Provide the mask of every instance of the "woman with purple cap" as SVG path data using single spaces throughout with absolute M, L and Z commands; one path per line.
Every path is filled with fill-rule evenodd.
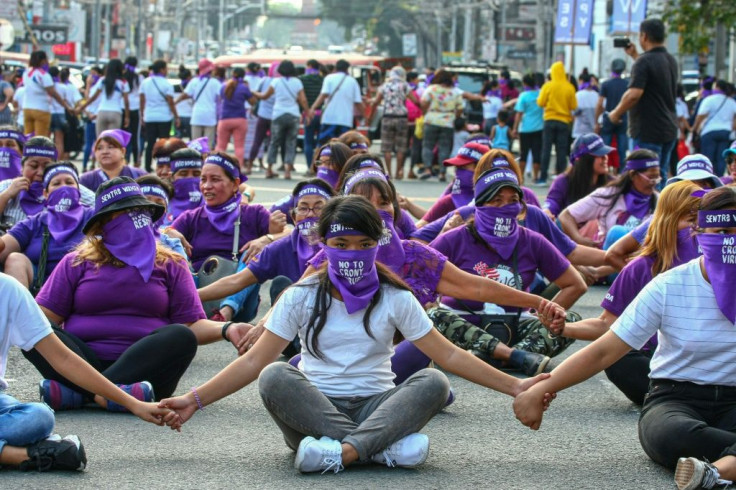
M 205 205 L 200 188 L 200 177 L 202 172 L 203 160 L 202 155 L 196 150 L 185 148 L 173 152 L 170 156 L 171 180 L 174 192 L 163 221 L 164 225 L 169 225 L 184 212 Z
M 556 219 L 560 212 L 573 203 L 587 196 L 597 189 L 606 185 L 611 179 L 608 173 L 608 160 L 607 155 L 616 149 L 604 144 L 600 136 L 593 133 L 587 133 L 577 138 L 573 144 L 570 159 L 571 164 L 565 172 L 556 177 L 552 183 L 542 208 L 551 219 Z
M 153 223 L 153 227 L 154 235 L 161 244 L 185 258 L 188 256 L 180 240 L 169 236 L 161 232 L 164 227 L 164 219 L 168 212 L 169 202 L 174 197 L 174 192 L 173 188 L 169 182 L 165 181 L 154 175 L 149 174 L 138 178 L 136 181 L 139 185 L 144 196 L 147 200 L 164 207 L 164 213 L 160 219 Z
M 542 421 L 545 394 L 560 391 L 587 379 L 616 362 L 633 349 L 640 349 L 656 334 L 659 342 L 651 361 L 650 385 L 638 424 L 639 439 L 643 449 L 652 460 L 675 471 L 674 478 L 679 489 L 715 488 L 736 481 L 736 434 L 733 423 L 736 412 L 736 353 L 733 336 L 736 314 L 733 277 L 736 272 L 736 188 L 722 187 L 705 194 L 699 206 L 696 238 L 703 255 L 655 277 L 639 294 L 604 335 L 567 359 L 554 370 L 550 377 L 516 398 L 514 408 L 517 418 L 532 429 L 538 429 Z
M 736 141 L 734 141 L 729 148 L 724 151 L 722 155 L 724 159 L 726 167 L 727 175 L 721 178 L 721 180 L 724 185 L 728 185 L 733 184 L 736 179 Z
M 640 149 L 632 152 L 628 155 L 623 173 L 615 180 L 565 208 L 558 216 L 563 231 L 575 241 L 580 244 L 607 249 L 618 239 L 634 228 L 651 215 L 656 205 L 658 194 L 655 189 L 661 180 L 658 157 L 650 150 Z
M 44 190 L 44 210 L 15 224 L 8 232 L 0 238 L 0 264 L 4 264 L 4 272 L 16 279 L 27 288 L 33 286 L 32 292 L 36 293 L 65 254 L 70 251 L 84 239 L 82 228 L 93 213 L 92 209 L 81 204 L 78 177 L 76 169 L 70 161 L 47 166 L 44 172 L 43 184 Z
M 0 181 L 17 178 L 22 174 L 22 154 L 26 139 L 25 135 L 15 126 L 8 125 L 0 126 Z
M 315 274 L 286 290 L 276 305 L 264 333 L 254 347 L 208 382 L 177 398 L 162 400 L 160 405 L 177 411 L 166 418 L 167 424 L 176 429 L 205 407 L 258 379 L 260 393 L 266 407 L 283 433 L 287 445 L 296 452 L 295 467 L 301 472 L 338 472 L 354 462 L 371 462 L 392 467 L 417 467 L 427 460 L 429 445 L 428 436 L 417 433 L 445 405 L 449 391 L 449 382 L 444 374 L 434 369 L 423 369 L 396 387 L 389 364 L 397 331 L 446 369 L 471 381 L 510 395 L 516 395 L 548 375 L 520 380 L 496 370 L 444 339 L 432 326 L 419 303 L 400 279 L 375 259 L 385 230 L 379 215 L 368 201 L 358 195 L 334 198 L 323 209 L 317 229 L 323 243 L 328 262 Z M 301 340 L 302 356 L 299 369 L 287 363 L 272 363 L 297 334 Z
M 77 110 L 78 114 L 85 110 L 88 106 L 94 103 L 97 98 L 101 96 L 101 102 L 98 108 L 96 123 L 96 129 L 98 140 L 102 133 L 108 130 L 119 130 L 123 127 L 129 126 L 130 117 L 128 95 L 130 91 L 130 87 L 123 74 L 124 68 L 121 60 L 116 58 L 109 61 L 105 70 L 105 75 L 93 87 L 90 92 L 91 96 Z
M 126 148 L 131 138 L 131 134 L 126 131 L 119 129 L 110 129 L 100 132 L 94 147 L 95 156 L 100 168 L 83 173 L 80 179 L 80 183 L 91 190 L 96 191 L 102 183 L 119 176 L 123 176 L 130 177 L 134 179 L 148 173 L 142 169 L 128 166 L 125 159 Z

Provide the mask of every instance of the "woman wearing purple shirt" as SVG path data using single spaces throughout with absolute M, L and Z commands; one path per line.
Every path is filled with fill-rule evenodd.
M 245 71 L 241 68 L 235 68 L 229 81 L 224 84 L 220 91 L 221 115 L 217 127 L 217 151 L 225 151 L 232 136 L 236 155 L 240 166 L 246 175 L 251 174 L 252 164 L 249 159 L 247 166 L 244 166 L 245 146 L 245 141 L 248 124 L 245 106 L 246 102 L 253 106 L 257 101 L 248 84 L 244 79 Z
M 102 183 L 119 176 L 126 176 L 134 179 L 147 173 L 145 170 L 138 168 L 128 166 L 125 159 L 126 148 L 131 138 L 131 134 L 125 131 L 118 129 L 102 131 L 95 142 L 94 148 L 96 160 L 101 167 L 98 169 L 94 169 L 84 173 L 80 179 L 80 184 L 95 192 Z

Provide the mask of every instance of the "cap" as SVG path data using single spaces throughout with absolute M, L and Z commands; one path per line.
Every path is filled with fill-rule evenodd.
M 519 195 L 523 199 L 523 192 L 519 185 L 518 179 L 515 173 L 509 169 L 502 169 L 492 169 L 485 172 L 479 176 L 475 183 L 474 193 L 476 206 L 481 206 L 493 198 L 503 187 L 512 187 Z
M 574 141 L 570 157 L 570 162 L 573 163 L 582 156 L 588 154 L 595 156 L 604 156 L 614 151 L 614 148 L 606 145 L 603 141 L 601 137 L 594 133 L 587 133 L 580 136 Z
M 469 142 L 464 144 L 459 150 L 456 156 L 443 162 L 445 166 L 462 166 L 470 164 L 477 164 L 484 154 L 490 151 L 490 148 L 481 144 L 473 142 Z

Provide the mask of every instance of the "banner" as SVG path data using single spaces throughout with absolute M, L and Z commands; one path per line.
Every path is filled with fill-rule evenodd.
M 639 25 L 646 18 L 647 0 L 613 0 L 612 33 L 625 34 L 631 32 L 636 34 L 639 30 Z
M 594 0 L 559 0 L 554 38 L 554 42 L 558 44 L 575 44 L 588 45 L 592 28 Z

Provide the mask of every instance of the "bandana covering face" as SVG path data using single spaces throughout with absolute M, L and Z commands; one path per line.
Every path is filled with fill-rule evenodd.
M 328 276 L 330 280 L 342 296 L 348 314 L 352 314 L 366 308 L 370 304 L 371 300 L 378 290 L 380 285 L 375 263 L 378 247 L 360 250 L 344 250 L 325 246 L 324 250 L 328 261 Z
M 240 195 L 236 193 L 232 198 L 220 205 L 216 206 L 210 206 L 205 204 L 205 211 L 212 226 L 220 232 L 227 234 L 234 233 L 234 226 L 240 214 Z
M 736 303 L 734 299 L 736 294 L 736 287 L 734 283 L 734 274 L 736 274 L 736 235 L 732 234 L 703 233 L 697 236 L 697 240 L 703 252 L 704 265 L 714 292 L 717 304 L 721 312 L 732 324 L 736 323 Z
M 202 195 L 200 191 L 200 179 L 195 177 L 177 179 L 173 183 L 174 191 L 174 195 L 170 203 L 168 212 L 173 216 L 177 217 L 185 211 L 199 207 L 202 203 Z
M 84 209 L 80 202 L 80 193 L 77 188 L 68 186 L 63 186 L 51 192 L 45 204 L 47 213 L 47 223 L 51 236 L 58 242 L 62 243 L 72 236 L 79 226 L 84 218 Z
M 339 179 L 339 174 L 336 170 L 323 166 L 317 167 L 317 172 L 316 177 L 321 179 L 328 183 L 331 187 L 335 188 L 337 186 Z
M 649 207 L 651 196 L 643 194 L 632 188 L 624 197 L 628 214 L 637 218 L 640 219 L 644 218 L 649 212 L 650 208 Z
M 13 179 L 19 177 L 22 173 L 22 157 L 14 148 L 0 148 L 0 181 L 8 179 Z
M 316 239 L 314 231 L 319 219 L 316 217 L 308 217 L 297 223 L 294 231 L 292 235 L 292 242 L 297 254 L 299 264 L 299 268 L 302 273 L 306 270 L 307 263 L 320 249 L 319 241 Z
M 457 169 L 456 172 L 451 191 L 451 197 L 453 202 L 457 208 L 467 205 L 473 200 L 474 196 L 473 175 L 473 171 L 466 169 Z
M 30 184 L 29 190 L 24 190 L 20 192 L 19 201 L 21 207 L 28 217 L 32 216 L 40 212 L 44 209 L 44 195 L 43 197 L 44 187 L 42 182 L 34 181 Z
M 501 207 L 485 206 L 476 207 L 475 214 L 475 220 L 476 228 L 479 234 L 504 260 L 508 260 L 512 255 L 518 241 L 519 236 L 517 218 L 521 210 L 521 203 L 512 203 Z
M 672 265 L 677 265 L 688 262 L 693 259 L 701 255 L 702 253 L 699 249 L 697 241 L 690 227 L 678 231 L 677 238 L 677 251 L 676 264 Z
M 154 267 L 156 252 L 156 241 L 153 233 L 151 215 L 146 211 L 127 211 L 114 218 L 103 226 L 102 241 L 111 254 L 122 262 L 137 269 L 143 281 L 147 283 L 151 276 Z
M 405 262 L 405 253 L 403 247 L 402 242 L 395 229 L 393 216 L 388 212 L 379 209 L 378 213 L 382 219 L 384 227 L 383 235 L 378 244 L 378 251 L 376 260 L 392 269 L 392 272 L 399 273 Z

